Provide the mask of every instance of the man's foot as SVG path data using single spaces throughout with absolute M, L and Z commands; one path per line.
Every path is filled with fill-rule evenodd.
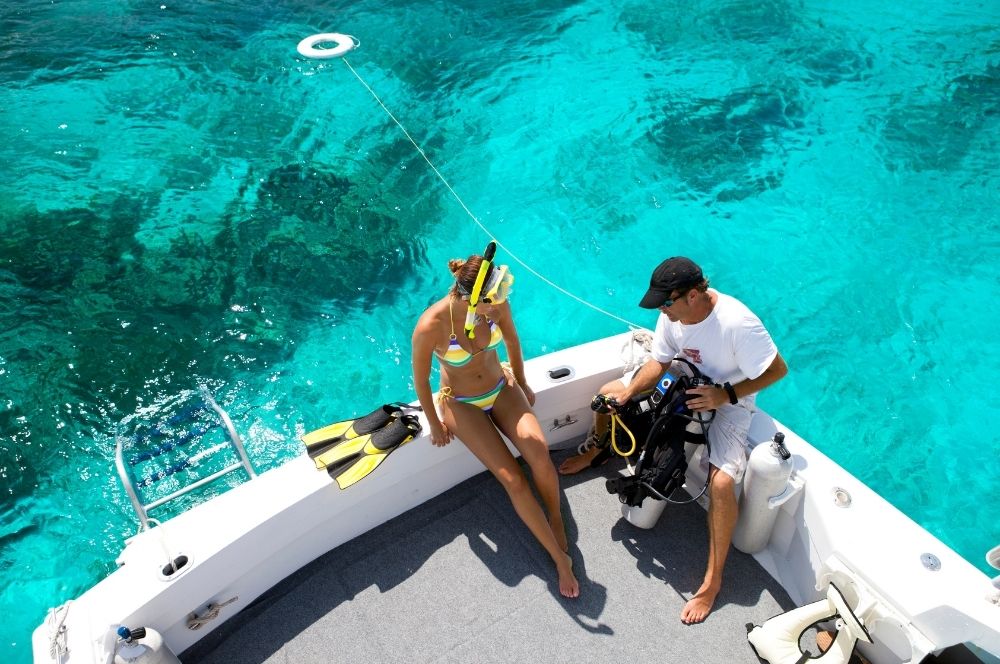
M 560 548 L 564 552 L 568 552 L 569 546 L 564 524 L 561 514 L 549 519 L 549 523 L 550 527 Z
M 569 598 L 575 598 L 579 596 L 579 584 L 572 570 L 572 559 L 566 554 L 564 564 L 557 564 L 557 569 L 559 584 L 559 589 L 562 596 Z
M 707 587 L 703 585 L 698 591 L 685 605 L 681 614 L 681 621 L 686 624 L 696 624 L 704 621 L 710 613 L 720 588 Z
M 558 468 L 558 472 L 563 475 L 568 475 L 577 473 L 590 467 L 592 461 L 599 451 L 597 447 L 590 447 L 580 454 L 568 458 L 563 461 Z

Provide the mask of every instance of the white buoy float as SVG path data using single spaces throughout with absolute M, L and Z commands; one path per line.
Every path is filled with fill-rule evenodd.
M 339 33 L 323 33 L 310 36 L 300 41 L 296 48 L 300 55 L 313 59 L 329 59 L 343 56 L 358 46 L 360 42 L 353 36 Z M 333 48 L 318 48 L 319 44 L 333 43 Z

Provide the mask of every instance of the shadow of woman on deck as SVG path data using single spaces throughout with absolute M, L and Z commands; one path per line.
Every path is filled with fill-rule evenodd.
M 533 578 L 542 578 L 549 593 L 580 627 L 593 633 L 610 633 L 610 628 L 597 622 L 606 601 L 606 588 L 588 580 L 579 552 L 570 547 L 583 597 L 571 601 L 560 596 L 553 562 L 515 514 L 502 487 L 485 471 L 439 496 L 334 549 L 296 571 L 182 654 L 184 662 L 265 662 L 281 650 L 289 656 L 313 651 L 327 641 L 336 649 L 330 660 L 388 661 L 401 658 L 427 660 L 468 647 L 471 639 L 489 639 L 492 629 L 534 616 L 553 621 L 551 601 L 542 601 Z M 564 497 L 564 516 L 571 543 L 577 534 Z

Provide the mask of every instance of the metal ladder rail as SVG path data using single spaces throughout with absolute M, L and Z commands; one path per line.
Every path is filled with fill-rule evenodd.
M 144 504 L 139 497 L 135 479 L 131 471 L 124 462 L 123 436 L 116 436 L 115 465 L 121 481 L 140 521 L 142 530 L 147 530 L 151 527 L 148 512 L 219 478 L 229 473 L 242 468 L 247 472 L 250 479 L 254 479 L 257 475 L 246 453 L 241 439 L 228 414 L 215 400 L 204 386 L 201 392 L 205 400 L 218 415 L 227 433 L 227 442 L 232 445 L 240 460 L 212 474 L 148 504 Z

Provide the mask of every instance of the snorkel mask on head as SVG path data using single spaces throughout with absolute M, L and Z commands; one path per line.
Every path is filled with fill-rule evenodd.
M 505 301 L 509 293 L 513 278 L 506 265 L 500 266 L 493 266 L 492 259 L 496 250 L 496 243 L 491 241 L 484 252 L 482 262 L 471 292 L 466 294 L 459 284 L 459 290 L 468 296 L 469 302 L 465 325 L 465 333 L 468 339 L 475 339 L 476 310 L 480 302 L 487 304 L 500 304 Z
M 507 265 L 493 266 L 484 286 L 480 300 L 485 304 L 501 304 L 506 301 L 511 289 L 514 279 Z

